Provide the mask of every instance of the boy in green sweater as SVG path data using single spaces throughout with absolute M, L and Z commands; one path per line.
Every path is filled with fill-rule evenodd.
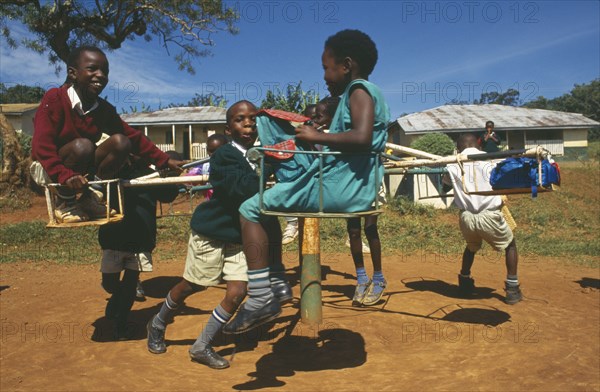
M 214 190 L 213 197 L 196 208 L 191 220 L 192 232 L 189 239 L 187 256 L 183 278 L 168 294 L 159 312 L 147 323 L 148 337 L 147 346 L 151 353 L 160 354 L 166 352 L 165 335 L 166 325 L 187 297 L 206 288 L 220 283 L 221 278 L 227 282 L 225 297 L 214 310 L 204 329 L 189 351 L 191 359 L 215 369 L 229 368 L 229 362 L 213 350 L 211 343 L 214 338 L 231 317 L 236 310 L 246 294 L 247 276 L 247 267 L 242 245 L 239 213 L 238 210 L 241 203 L 259 192 L 259 179 L 252 164 L 246 159 L 246 151 L 253 146 L 257 136 L 255 116 L 257 109 L 250 101 L 240 101 L 231 106 L 227 112 L 227 134 L 233 141 L 217 149 L 210 159 L 210 175 L 209 180 Z M 271 278 L 273 291 L 281 302 L 290 300 L 292 296 L 289 286 L 281 275 Z M 283 266 L 279 266 L 279 270 L 283 273 Z

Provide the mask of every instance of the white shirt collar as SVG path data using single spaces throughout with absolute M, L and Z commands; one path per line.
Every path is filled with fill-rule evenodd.
M 240 151 L 241 151 L 244 156 L 246 156 L 247 150 L 246 148 L 232 140 L 231 143 L 234 147 L 235 147 Z
M 247 149 L 241 145 L 232 140 L 231 143 L 231 144 L 241 152 L 253 170 L 254 169 L 256 168 L 256 165 L 252 162 L 249 161 L 247 157 Z
M 71 102 L 71 108 L 77 111 L 82 115 L 85 115 L 91 112 L 96 109 L 99 105 L 97 101 L 95 102 L 94 103 L 90 109 L 84 112 L 82 107 L 82 103 L 79 96 L 78 95 L 73 86 L 70 86 L 67 91 L 68 96 Z

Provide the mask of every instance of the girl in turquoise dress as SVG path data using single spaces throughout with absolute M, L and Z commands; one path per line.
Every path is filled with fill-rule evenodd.
M 322 57 L 325 81 L 332 96 L 342 96 L 328 133 L 322 133 L 310 125 L 302 125 L 296 129 L 296 141 L 325 146 L 322 151 L 340 151 L 351 154 L 325 156 L 323 168 L 323 212 L 356 212 L 370 210 L 376 198 L 383 176 L 383 167 L 377 154 L 383 151 L 387 137 L 386 127 L 389 120 L 389 109 L 378 87 L 367 80 L 377 61 L 377 49 L 370 37 L 359 30 L 343 30 L 327 39 Z M 268 234 L 274 231 L 263 223 L 258 194 L 240 206 L 242 236 L 248 267 L 248 299 L 235 317 L 224 329 L 225 333 L 242 333 L 277 317 L 282 311 L 270 288 L 269 275 L 269 260 L 281 258 L 281 247 L 273 246 Z M 302 175 L 290 182 L 280 182 L 263 193 L 263 209 L 288 212 L 317 212 L 319 208 L 319 163 L 316 159 Z

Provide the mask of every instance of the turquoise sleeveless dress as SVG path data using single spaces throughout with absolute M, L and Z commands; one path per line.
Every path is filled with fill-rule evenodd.
M 352 128 L 350 109 L 350 93 L 356 88 L 362 88 L 370 94 L 374 102 L 374 121 L 372 142 L 369 151 L 364 153 L 346 153 L 342 155 L 325 155 L 323 167 L 323 212 L 350 213 L 370 210 L 377 196 L 383 177 L 384 169 L 378 154 L 384 150 L 387 137 L 387 125 L 390 118 L 389 109 L 378 87 L 366 80 L 358 79 L 349 84 L 342 96 L 330 128 L 330 133 L 346 132 Z M 315 159 L 302 175 L 290 182 L 279 182 L 263 193 L 263 210 L 294 213 L 299 212 L 319 212 L 319 160 Z M 261 216 L 258 194 L 243 203 L 240 208 L 240 214 L 250 221 L 260 222 Z M 324 146 L 323 151 L 331 151 L 328 146 Z

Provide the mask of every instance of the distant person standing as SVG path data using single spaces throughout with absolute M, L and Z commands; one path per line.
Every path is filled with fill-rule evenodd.
M 480 136 L 479 140 L 479 144 L 482 150 L 488 153 L 492 152 L 496 152 L 500 150 L 499 146 L 501 142 L 500 138 L 494 131 L 494 121 L 487 121 L 485 125 L 486 131 Z

